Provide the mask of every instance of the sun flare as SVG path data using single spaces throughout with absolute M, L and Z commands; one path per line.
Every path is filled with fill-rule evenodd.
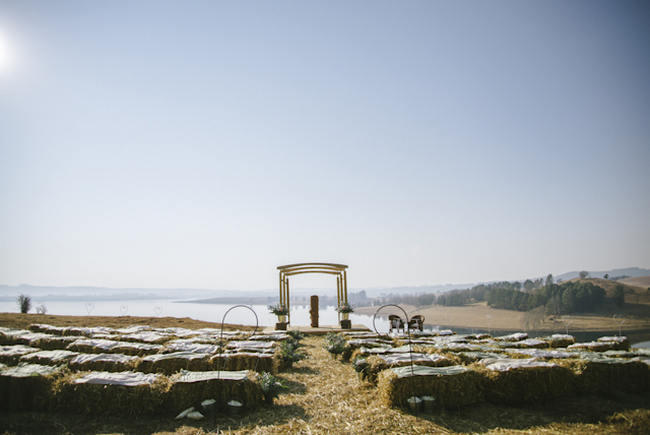
M 10 60 L 10 51 L 6 40 L 2 34 L 0 34 L 0 72 L 1 72 L 9 68 Z

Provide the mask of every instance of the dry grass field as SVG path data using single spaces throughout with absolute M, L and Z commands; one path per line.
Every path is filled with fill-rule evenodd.
M 529 312 L 491 308 L 484 302 L 456 307 L 451 307 L 436 305 L 418 307 L 403 305 L 409 317 L 419 313 L 425 317 L 425 324 L 433 326 L 440 325 L 451 328 L 460 328 L 493 331 L 510 331 L 514 330 L 544 332 L 600 332 L 604 335 L 616 334 L 620 331 L 626 334 L 634 341 L 643 341 L 650 340 L 650 294 L 646 288 L 636 286 L 623 280 L 626 304 L 621 308 L 611 305 L 596 313 L 577 314 L 552 316 L 546 315 L 540 310 Z M 604 288 L 609 297 L 620 282 L 594 278 L 589 278 L 585 280 Z M 379 307 L 362 307 L 354 309 L 356 313 L 373 315 Z M 635 282 L 640 283 L 650 280 L 650 276 L 641 278 L 629 278 Z M 398 309 L 388 308 L 382 314 L 393 313 L 403 315 Z
M 154 433 L 187 435 L 191 434 L 222 433 L 236 434 L 245 433 L 261 434 L 296 433 L 302 434 L 319 433 L 483 433 L 491 434 L 519 433 L 561 433 L 584 434 L 604 433 L 621 434 L 647 433 L 650 423 L 650 398 L 646 396 L 619 394 L 610 397 L 590 396 L 567 398 L 550 403 L 524 407 L 498 406 L 483 404 L 457 410 L 415 415 L 396 409 L 389 408 L 380 401 L 375 387 L 359 382 L 351 365 L 332 358 L 323 348 L 323 337 L 311 336 L 302 341 L 309 358 L 294 365 L 292 369 L 279 375 L 289 389 L 276 400 L 274 406 L 265 406 L 242 416 L 230 416 L 216 415 L 197 422 L 175 421 L 173 415 L 132 419 L 109 417 L 94 418 L 81 415 L 37 413 L 0 413 L 0 433 Z M 0 318 L 0 326 L 13 326 L 37 316 L 29 315 L 3 314 Z M 98 325 L 125 326 L 134 323 L 136 318 L 94 318 Z M 90 323 L 62 316 L 47 316 L 49 324 L 86 326 Z M 190 321 L 181 319 L 156 319 L 158 326 L 177 326 L 179 320 L 187 327 Z M 217 327 L 209 322 L 198 322 L 195 327 Z

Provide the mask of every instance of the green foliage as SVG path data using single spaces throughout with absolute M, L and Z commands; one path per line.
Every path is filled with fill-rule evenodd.
M 272 402 L 274 398 L 278 396 L 281 391 L 288 388 L 280 382 L 277 378 L 270 373 L 264 371 L 258 378 L 261 389 L 267 402 Z
M 354 311 L 351 305 L 347 303 L 344 303 L 338 307 L 337 308 L 336 310 L 340 313 L 351 313 Z
M 585 271 L 580 271 L 579 273 L 579 277 L 582 279 L 584 279 L 588 277 L 589 276 L 589 272 Z
M 270 312 L 276 315 L 286 315 L 288 314 L 288 310 L 286 306 L 279 304 L 275 305 L 269 305 L 268 308 Z
M 29 312 L 31 308 L 31 297 L 22 294 L 18 296 L 17 301 L 20 311 L 20 312 L 24 314 Z
M 619 284 L 615 286 L 613 298 L 615 303 L 618 308 L 622 308 L 625 302 L 625 293 L 623 285 Z
M 325 342 L 324 346 L 327 351 L 336 356 L 343 353 L 345 349 L 346 343 L 342 336 L 334 333 L 328 333 L 325 338 Z
M 307 356 L 306 354 L 297 350 L 297 346 L 294 341 L 287 340 L 280 343 L 279 350 L 280 348 L 279 356 L 283 366 L 287 367 L 291 367 L 294 363 L 306 358 Z
M 298 341 L 302 340 L 305 336 L 301 331 L 297 330 L 289 330 L 291 331 L 287 331 L 287 335 L 288 335 L 293 339 L 297 341 Z

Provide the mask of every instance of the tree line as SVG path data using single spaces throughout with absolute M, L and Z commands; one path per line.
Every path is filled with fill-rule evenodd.
M 468 289 L 450 291 L 442 294 L 400 295 L 389 295 L 383 303 L 400 303 L 421 306 L 436 304 L 446 306 L 461 306 L 473 303 L 485 301 L 490 307 L 521 311 L 528 311 L 540 307 L 544 307 L 544 311 L 549 314 L 564 314 L 576 312 L 591 312 L 598 309 L 607 300 L 605 289 L 588 281 L 574 281 L 558 283 L 554 283 L 552 275 L 548 275 L 546 279 L 542 279 L 510 282 L 506 281 L 487 284 L 481 284 Z M 620 308 L 624 303 L 624 287 L 619 284 L 615 288 L 612 300 Z

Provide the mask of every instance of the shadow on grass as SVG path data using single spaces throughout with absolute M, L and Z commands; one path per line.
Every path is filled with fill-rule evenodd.
M 307 390 L 306 385 L 302 383 L 295 381 L 290 380 L 282 377 L 277 377 L 283 385 L 287 387 L 287 389 L 282 391 L 281 394 L 285 394 L 289 393 L 294 394 L 305 394 Z
M 456 432 L 469 432 L 478 433 L 485 432 L 498 428 L 518 430 L 526 430 L 536 426 L 544 426 L 552 423 L 577 424 L 595 424 L 610 421 L 616 413 L 641 409 L 650 409 L 650 395 L 617 394 L 609 397 L 595 396 L 584 396 L 558 399 L 544 404 L 517 407 L 513 406 L 497 406 L 489 404 L 482 404 L 457 410 L 439 411 L 431 414 L 419 413 L 414 415 Z
M 295 366 L 291 368 L 284 371 L 290 373 L 306 374 L 310 374 L 313 375 L 320 374 L 320 371 L 311 367 L 307 366 L 295 367 Z
M 182 420 L 175 420 L 173 415 L 165 416 L 141 416 L 137 418 L 125 418 L 113 416 L 92 416 L 61 413 L 25 412 L 0 413 L 0 432 L 5 433 L 76 434 L 93 433 L 107 433 L 150 434 L 156 432 L 174 432 L 183 427 L 192 427 L 209 433 L 244 428 L 252 429 L 271 425 L 281 425 L 294 418 L 299 418 L 306 421 L 310 419 L 302 407 L 295 405 L 264 405 L 252 411 L 245 413 L 240 416 L 231 416 L 221 413 L 196 421 L 186 419 Z

